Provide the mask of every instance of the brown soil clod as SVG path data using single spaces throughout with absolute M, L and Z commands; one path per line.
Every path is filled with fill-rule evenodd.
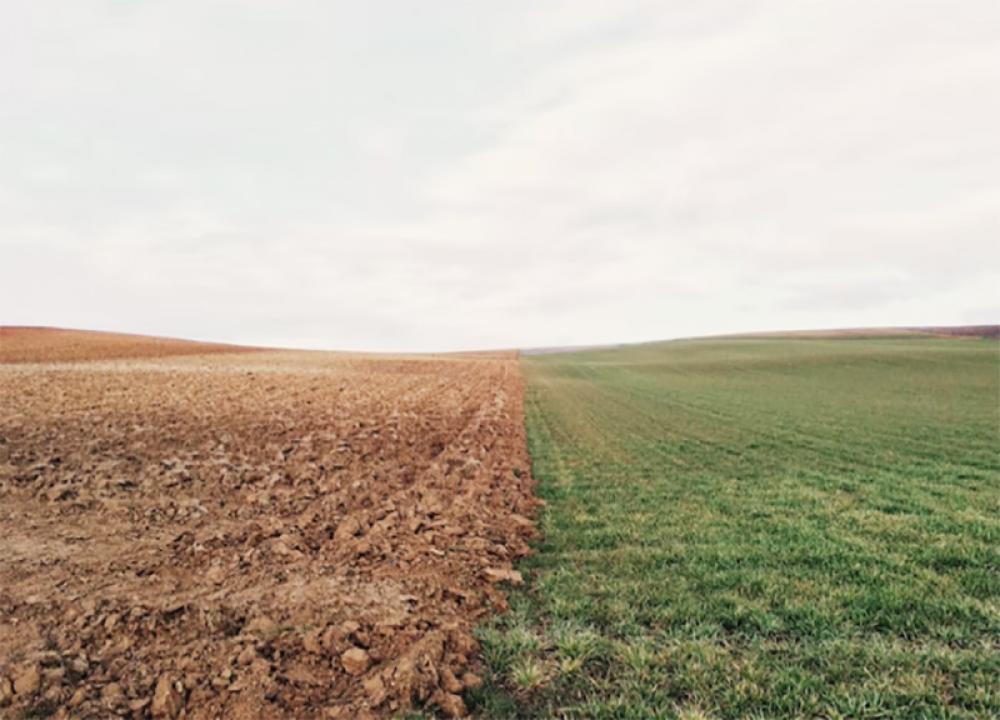
M 176 687 L 174 682 L 169 675 L 161 675 L 156 684 L 151 704 L 151 713 L 154 718 L 176 718 L 182 709 L 182 698 Z
M 352 647 L 344 652 L 341 656 L 341 663 L 345 670 L 349 675 L 356 676 L 363 674 L 369 667 L 371 660 L 367 652 L 359 647 Z
M 468 713 L 460 693 L 480 684 L 474 626 L 507 603 L 495 583 L 521 581 L 511 564 L 530 550 L 536 507 L 524 438 L 521 383 L 515 355 L 383 356 L 221 349 L 189 356 L 190 346 L 131 347 L 117 335 L 104 360 L 94 336 L 63 349 L 48 335 L 15 347 L 21 336 L 7 332 L 0 344 L 0 523 L 0 706 L 28 713 L 44 702 L 54 717 L 253 718 L 390 717 L 422 703 L 451 718 Z

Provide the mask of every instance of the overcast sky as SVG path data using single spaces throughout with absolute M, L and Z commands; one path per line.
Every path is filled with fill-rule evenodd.
M 918 0 L 567 2 L 279 2 L 275 0 L 4 0 L 0 6 L 0 322 L 119 330 L 227 341 L 342 349 L 421 350 L 598 343 L 769 329 L 1000 322 L 1000 1 Z

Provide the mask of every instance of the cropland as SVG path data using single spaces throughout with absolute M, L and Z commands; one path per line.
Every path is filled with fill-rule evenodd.
M 507 607 L 500 583 L 519 581 L 511 563 L 528 553 L 536 507 L 525 442 L 521 382 L 516 353 L 436 356 L 369 356 L 333 353 L 268 351 L 119 335 L 3 328 L 0 345 L 0 718 L 357 718 L 394 716 L 416 706 L 447 716 L 465 715 L 462 692 L 481 683 L 475 627 L 485 617 Z
M 843 339 L 755 338 L 675 342 L 524 358 L 529 446 L 544 507 L 539 551 L 519 565 L 531 582 L 511 598 L 511 611 L 480 628 L 488 684 L 475 692 L 475 708 L 483 717 L 703 718 L 1000 718 L 1000 347 L 995 338 L 941 339 L 922 333 L 894 333 L 890 339 L 845 332 Z
M 44 328 L 0 328 L 0 718 L 417 718 L 421 717 L 669 719 L 802 718 L 1000 718 L 1000 348 L 995 327 L 796 332 L 587 349 L 428 355 L 384 355 L 276 350 Z
M 230 345 L 115 333 L 49 328 L 23 327 L 0 327 L 0 363 L 42 363 L 153 357 L 169 357 L 181 355 L 250 352 L 252 348 Z

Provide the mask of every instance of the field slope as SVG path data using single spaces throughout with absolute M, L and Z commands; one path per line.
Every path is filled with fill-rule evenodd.
M 496 581 L 510 576 L 511 562 L 528 551 L 534 505 L 524 433 L 521 379 L 515 354 L 376 356 L 294 351 L 255 351 L 141 337 L 40 330 L 3 333 L 0 357 L 0 718 L 323 718 L 392 718 L 418 705 L 449 716 L 465 715 L 461 692 L 480 683 L 473 626 L 506 603 Z
M 526 360 L 528 442 L 541 497 L 547 501 L 540 552 L 522 567 L 534 572 L 530 588 L 513 601 L 513 611 L 481 631 L 493 684 L 475 698 L 486 716 L 653 717 L 983 718 L 1000 716 L 1000 357 L 996 340 L 894 339 L 767 339 L 688 341 L 591 352 L 537 356 Z
M 21 363 L 83 362 L 88 361 L 145 358 L 158 358 L 188 355 L 252 352 L 256 348 L 142 335 L 42 327 L 0 326 L 0 364 Z

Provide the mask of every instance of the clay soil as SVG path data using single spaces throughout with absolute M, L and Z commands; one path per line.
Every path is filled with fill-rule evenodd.
M 417 705 L 449 717 L 465 714 L 462 692 L 478 684 L 478 647 L 471 631 L 486 614 L 504 610 L 503 581 L 518 582 L 510 563 L 528 552 L 535 508 L 523 427 L 522 384 L 515 355 L 381 357 L 309 352 L 241 351 L 187 345 L 156 354 L 157 340 L 110 338 L 102 360 L 99 338 L 76 339 L 88 362 L 52 362 L 81 357 L 49 337 L 7 331 L 0 340 L 0 608 L 0 717 L 342 718 L 391 716 Z
M 150 357 L 165 357 L 181 355 L 247 352 L 255 349 L 239 346 L 127 334 L 31 327 L 0 327 L 0 363 L 35 362 L 61 362 Z

